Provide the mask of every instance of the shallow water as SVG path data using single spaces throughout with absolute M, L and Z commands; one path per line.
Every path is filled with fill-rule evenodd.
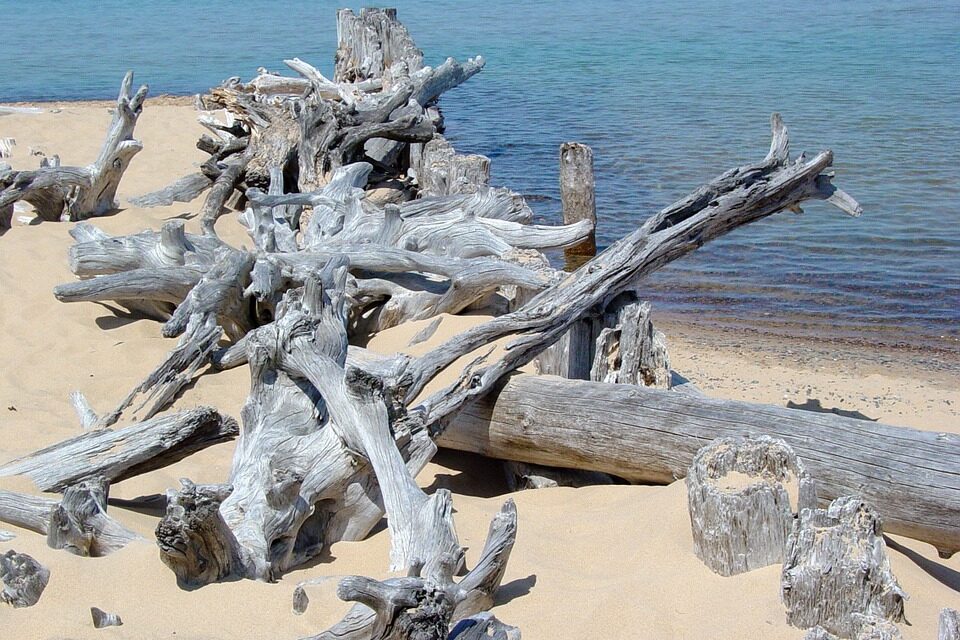
M 494 181 L 528 194 L 541 219 L 558 219 L 557 155 L 560 142 L 577 139 L 594 147 L 601 246 L 632 230 L 641 220 L 727 168 L 762 157 L 767 150 L 769 113 L 780 110 L 790 130 L 794 152 L 834 149 L 838 184 L 861 202 L 865 216 L 853 220 L 821 203 L 810 203 L 801 217 L 786 212 L 738 230 L 657 274 L 642 284 L 659 309 L 692 320 L 708 319 L 729 327 L 762 325 L 772 332 L 828 334 L 860 341 L 960 350 L 960 19 L 960 2 L 850 0 L 831 3 L 720 1 L 578 2 L 520 3 L 498 0 L 476 3 L 417 1 L 397 3 L 399 13 L 431 63 L 483 53 L 488 62 L 484 72 L 443 99 L 448 135 L 460 149 L 493 157 Z M 111 97 L 125 68 L 133 68 L 155 93 L 195 93 L 233 75 L 252 76 L 260 65 L 279 70 L 284 57 L 300 56 L 329 73 L 336 39 L 334 15 L 338 2 L 178 1 L 135 3 L 106 0 L 0 2 L 5 24 L 0 53 L 7 66 L 0 78 L 0 101 Z

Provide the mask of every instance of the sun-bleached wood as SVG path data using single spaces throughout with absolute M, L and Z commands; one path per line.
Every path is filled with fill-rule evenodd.
M 669 483 L 684 477 L 698 450 L 718 438 L 769 435 L 787 442 L 816 480 L 818 497 L 824 502 L 857 492 L 884 513 L 884 530 L 931 543 L 946 557 L 960 549 L 960 436 L 917 430 L 834 415 L 625 385 L 581 381 L 514 373 L 488 397 L 466 406 L 436 440 L 439 446 L 548 466 L 564 466 L 605 472 L 637 483 Z
M 661 388 L 670 388 L 672 379 L 665 335 L 654 328 L 651 318 L 651 306 L 649 302 L 640 302 L 631 294 L 626 294 L 605 309 L 601 321 L 603 328 L 597 334 L 590 377 L 593 381 L 626 384 L 636 384 Z
M 721 438 L 697 452 L 686 478 L 689 511 L 695 553 L 713 572 L 723 576 L 730 576 L 766 566 L 783 562 L 785 546 L 797 511 L 816 507 L 816 492 L 813 481 L 792 449 L 785 442 L 766 436 L 754 438 Z M 729 489 L 724 486 L 725 478 L 737 474 L 750 477 L 750 485 Z M 786 485 L 795 482 L 798 487 L 797 506 L 792 508 Z
M 597 222 L 595 195 L 595 183 L 593 167 L 593 151 L 588 145 L 575 142 L 565 142 L 560 147 L 559 177 L 562 208 L 562 219 L 565 224 L 571 224 L 583 220 L 589 221 L 595 230 Z M 565 249 L 564 254 L 568 265 L 575 268 L 581 264 L 588 258 L 596 254 L 596 242 L 594 233 L 580 243 Z
M 960 640 L 960 613 L 955 609 L 949 608 L 945 608 L 941 610 L 939 617 L 938 640 Z
M 75 221 L 105 214 L 118 208 L 115 199 L 120 180 L 134 155 L 142 149 L 142 144 L 133 138 L 133 132 L 141 112 L 148 89 L 145 84 L 135 93 L 131 93 L 133 86 L 133 72 L 128 72 L 122 82 L 112 121 L 98 157 L 87 167 L 59 166 L 59 161 L 42 163 L 40 170 L 9 172 L 0 181 L 0 210 L 17 201 L 24 200 L 34 205 L 40 218 L 50 221 L 58 221 L 62 218 Z
M 119 429 L 98 429 L 55 444 L 0 466 L 0 476 L 27 475 L 42 491 L 63 491 L 69 486 L 87 478 L 102 476 L 110 482 L 115 482 L 165 466 L 207 446 L 233 438 L 237 433 L 237 422 L 209 407 L 200 407 L 174 414 L 161 416 Z
M 96 607 L 91 607 L 90 610 L 92 620 L 94 627 L 98 629 L 113 626 L 119 626 L 124 625 L 119 615 L 112 613 L 108 613 Z
M 2 588 L 0 592 L 0 601 L 18 608 L 33 606 L 38 602 L 49 580 L 50 572 L 32 557 L 23 553 L 18 553 L 12 549 L 0 556 L 0 584 Z
M 854 615 L 873 617 L 890 622 L 901 622 L 904 618 L 904 602 L 907 597 L 892 573 L 883 539 L 880 519 L 875 509 L 856 496 L 844 496 L 833 501 L 827 509 L 802 509 L 788 541 L 781 577 L 781 598 L 787 609 L 787 620 L 793 627 L 806 628 L 818 625 L 842 638 L 855 638 L 864 621 Z

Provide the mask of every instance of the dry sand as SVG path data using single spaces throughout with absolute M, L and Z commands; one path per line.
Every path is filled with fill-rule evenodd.
M 519 535 L 494 612 L 530 639 L 545 638 L 801 638 L 804 632 L 787 626 L 778 596 L 779 568 L 774 566 L 727 579 L 712 574 L 693 556 L 683 483 L 662 487 L 621 486 L 531 491 L 515 494 L 520 520 Z M 292 590 L 301 579 L 357 573 L 384 577 L 390 543 L 383 529 L 362 543 L 337 543 L 324 561 L 291 573 L 274 585 L 240 581 L 181 591 L 150 541 L 158 517 L 113 507 L 112 514 L 148 539 L 104 559 L 81 558 L 47 548 L 41 536 L 5 525 L 17 538 L 0 546 L 31 554 L 51 570 L 51 582 L 37 606 L 26 609 L 0 608 L 0 638 L 293 638 L 321 631 L 347 608 L 334 597 L 335 579 L 309 589 L 312 604 L 302 617 L 291 613 Z M 96 410 L 108 410 L 165 355 L 174 342 L 161 338 L 158 323 L 126 317 L 101 304 L 59 304 L 50 293 L 54 285 L 72 279 L 66 265 L 70 223 L 27 225 L 16 222 L 0 239 L 0 461 L 77 434 L 80 429 L 66 397 L 71 390 L 82 389 Z M 922 428 L 957 431 L 958 377 L 955 367 L 932 371 L 896 362 L 887 367 L 864 369 L 860 357 L 835 353 L 814 363 L 793 357 L 782 344 L 711 335 L 704 339 L 683 325 L 669 325 L 674 366 L 713 395 L 780 404 L 818 400 L 824 408 L 861 412 L 872 418 Z M 37 166 L 29 147 L 60 155 L 64 164 L 83 164 L 94 159 L 110 117 L 107 103 L 41 105 L 43 114 L 0 114 L 0 137 L 15 137 L 14 157 L 5 160 L 18 169 Z M 194 169 L 205 156 L 193 146 L 201 131 L 189 106 L 166 100 L 148 103 L 136 131 L 146 149 L 135 158 L 120 187 L 120 200 L 155 189 Z M 442 452 L 418 478 L 429 491 L 443 486 L 454 491 L 457 528 L 473 562 L 489 523 L 507 494 L 499 465 L 475 456 Z M 941 561 L 929 545 L 897 537 L 890 555 L 894 570 L 908 594 L 906 638 L 934 638 L 939 608 L 960 605 L 960 557 Z M 161 492 L 185 476 L 202 483 L 225 479 L 233 446 L 224 443 L 169 467 L 113 486 L 111 496 L 127 498 Z M 207 403 L 237 417 L 249 385 L 243 368 L 202 377 L 176 402 L 176 410 Z M 131 208 L 95 222 L 111 234 L 158 227 L 173 216 L 185 216 L 189 230 L 196 231 L 197 203 L 147 210 Z M 403 350 L 418 327 L 413 323 L 376 339 L 371 346 L 384 351 Z M 121 614 L 123 627 L 93 630 L 89 606 Z M 234 220 L 226 219 L 217 227 L 233 242 L 251 244 Z M 432 340 L 478 319 L 447 318 Z M 25 489 L 23 479 L 2 479 L 0 488 Z

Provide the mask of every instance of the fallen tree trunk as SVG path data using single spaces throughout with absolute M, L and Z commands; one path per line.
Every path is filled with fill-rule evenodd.
M 440 446 L 537 464 L 603 471 L 634 482 L 665 483 L 684 477 L 698 450 L 717 438 L 767 434 L 790 444 L 815 480 L 821 505 L 843 495 L 857 494 L 877 507 L 888 531 L 929 542 L 945 557 L 960 549 L 960 436 L 904 428 L 838 416 L 735 401 L 713 399 L 635 386 L 516 374 L 494 395 L 467 406 L 436 441 Z

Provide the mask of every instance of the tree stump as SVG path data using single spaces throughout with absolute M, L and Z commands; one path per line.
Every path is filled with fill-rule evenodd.
M 49 571 L 29 555 L 10 550 L 0 557 L 0 600 L 17 608 L 32 606 L 38 601 L 49 580 Z
M 798 509 L 815 507 L 816 494 L 813 482 L 791 448 L 782 441 L 765 436 L 753 439 L 720 439 L 699 451 L 687 475 L 688 501 L 695 551 L 698 557 L 714 572 L 724 576 L 734 575 L 783 561 L 785 545 L 794 521 L 794 513 L 785 484 L 794 476 L 799 484 Z
M 842 638 L 857 638 L 869 617 L 883 621 L 898 622 L 904 620 L 904 601 L 907 597 L 892 574 L 886 554 L 880 519 L 873 508 L 857 496 L 846 496 L 835 499 L 827 509 L 802 509 L 797 523 L 788 540 L 786 557 L 781 578 L 781 598 L 787 608 L 787 620 L 793 627 L 806 628 L 817 625 Z M 894 637 L 873 635 L 867 637 Z

